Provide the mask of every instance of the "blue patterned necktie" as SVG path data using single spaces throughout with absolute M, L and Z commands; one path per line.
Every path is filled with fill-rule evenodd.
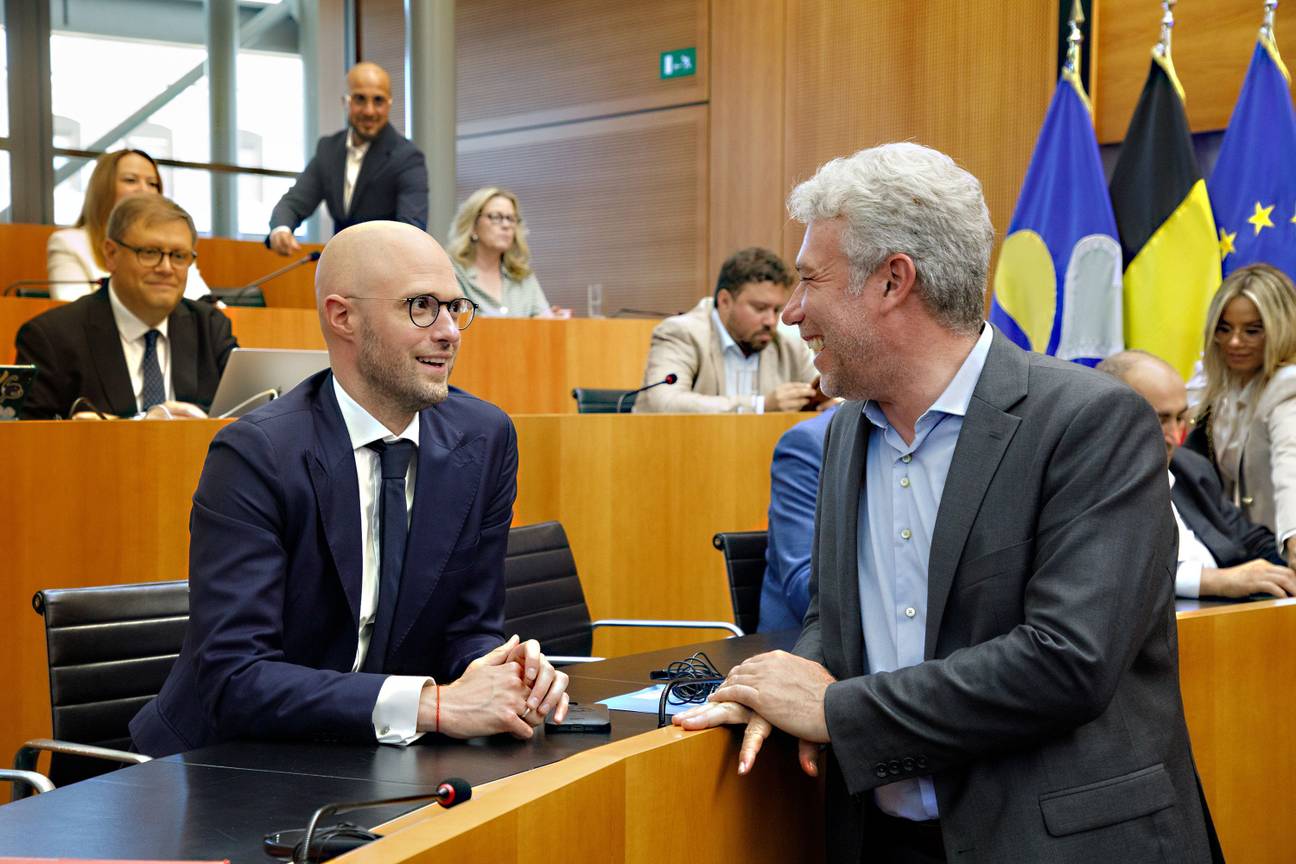
M 143 381 L 140 410 L 145 411 L 154 406 L 165 401 L 166 397 L 165 386 L 157 353 L 157 340 L 161 333 L 154 328 L 145 334 L 145 350 L 141 366 Z
M 365 445 L 379 454 L 382 478 L 379 498 L 380 562 L 378 603 L 369 645 L 362 668 L 366 672 L 383 672 L 401 580 L 407 535 L 406 476 L 408 467 L 416 449 L 413 443 L 404 439 L 389 443 L 378 441 Z

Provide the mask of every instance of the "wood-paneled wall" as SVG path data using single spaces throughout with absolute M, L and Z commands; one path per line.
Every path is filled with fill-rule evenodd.
M 1242 85 L 1262 19 L 1263 4 L 1257 0 L 1211 0 L 1207 2 L 1184 2 L 1176 5 L 1172 49 L 1175 67 L 1186 93 L 1186 107 L 1190 128 L 1195 132 L 1225 129 Z M 1095 79 L 1095 123 L 1100 143 L 1122 141 L 1149 70 L 1151 50 L 1159 38 L 1161 13 L 1157 3 L 1133 4 L 1119 0 L 1096 0 L 1096 31 L 1093 36 Z M 1279 5 L 1274 23 L 1280 47 L 1291 46 L 1296 38 L 1296 10 L 1290 2 Z M 1290 67 L 1293 58 L 1289 52 L 1287 62 Z

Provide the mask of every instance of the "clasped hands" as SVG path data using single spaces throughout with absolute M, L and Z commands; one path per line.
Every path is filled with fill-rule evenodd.
M 566 692 L 569 680 L 567 674 L 557 669 L 544 657 L 536 640 L 522 641 L 515 635 L 501 645 L 471 662 L 461 677 L 449 685 L 426 685 L 420 698 L 418 725 L 420 731 L 438 731 L 451 737 L 466 738 L 505 732 L 524 740 L 533 737 L 533 731 L 552 711 L 555 722 L 561 723 L 568 714 L 569 697 Z
M 819 774 L 818 757 L 823 745 L 829 742 L 824 703 L 827 687 L 836 680 L 821 664 L 783 651 L 774 651 L 752 657 L 732 669 L 724 682 L 712 695 L 708 703 L 676 714 L 672 723 L 688 730 L 698 730 L 726 724 L 747 724 L 739 752 L 739 774 L 745 775 L 750 771 L 765 740 L 775 727 L 799 738 L 798 760 L 803 771 L 814 778 Z

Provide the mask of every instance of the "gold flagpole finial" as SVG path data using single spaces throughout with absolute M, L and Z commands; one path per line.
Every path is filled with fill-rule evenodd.
M 1161 21 L 1161 31 L 1158 43 L 1154 50 L 1157 56 L 1168 59 L 1171 53 L 1172 30 L 1175 23 L 1173 11 L 1176 0 L 1162 0 L 1161 5 L 1164 12 Z
M 1067 71 L 1078 75 L 1080 67 L 1081 48 L 1084 38 L 1080 26 L 1085 20 L 1080 0 L 1073 0 L 1072 10 L 1069 19 L 1069 25 L 1070 31 L 1067 39 L 1068 45 L 1065 67 Z

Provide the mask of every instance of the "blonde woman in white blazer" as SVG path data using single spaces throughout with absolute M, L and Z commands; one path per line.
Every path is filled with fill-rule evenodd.
M 1287 275 L 1266 264 L 1255 264 L 1235 270 L 1221 285 L 1208 311 L 1204 355 L 1206 386 L 1197 421 L 1206 423 L 1211 452 L 1227 491 L 1251 521 L 1271 528 L 1289 565 L 1296 562 L 1296 287 Z
M 92 173 L 81 212 L 75 227 L 56 230 L 47 240 L 47 280 L 66 283 L 49 286 L 52 299 L 70 301 L 91 293 L 96 287 L 90 283 L 108 276 L 102 257 L 102 248 L 108 217 L 117 201 L 134 194 L 162 193 L 161 178 L 154 160 L 143 151 L 126 149 L 100 155 Z M 190 267 L 184 297 L 197 300 L 211 292 L 195 266 Z

